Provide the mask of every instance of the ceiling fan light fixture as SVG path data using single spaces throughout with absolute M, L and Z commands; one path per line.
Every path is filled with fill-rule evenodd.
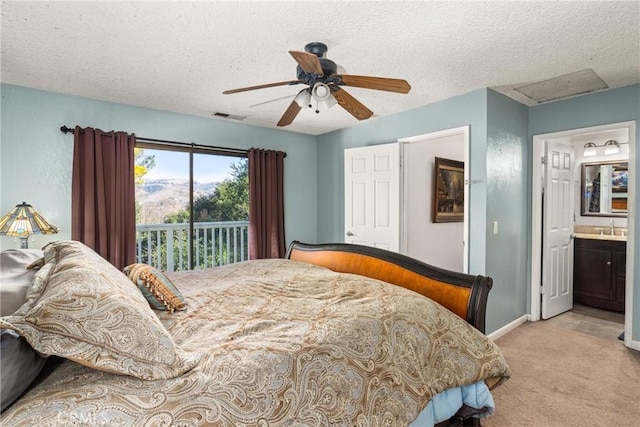
M 591 142 L 587 142 L 584 146 L 583 156 L 585 157 L 596 156 L 597 152 L 595 143 Z
M 613 140 L 610 140 L 606 142 L 605 141 L 604 148 L 605 146 L 604 153 L 606 155 L 618 154 L 620 150 L 620 147 L 617 141 Z
M 294 101 L 302 108 L 310 108 L 312 107 L 311 100 L 311 95 L 308 90 L 302 90 L 294 99 Z
M 331 95 L 331 91 L 328 85 L 324 83 L 318 82 L 313 86 L 312 93 L 313 98 L 318 102 L 322 102 L 327 100 L 332 97 Z
M 318 105 L 319 109 L 321 106 L 322 110 L 327 110 L 333 107 L 337 104 L 337 101 L 334 96 L 330 95 L 327 99 L 322 101 L 318 101 Z

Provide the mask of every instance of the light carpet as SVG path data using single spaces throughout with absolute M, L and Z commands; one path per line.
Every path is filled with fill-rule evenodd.
M 604 338 L 575 330 L 553 320 L 527 323 L 496 340 L 511 368 L 513 377 L 492 391 L 496 404 L 496 412 L 481 423 L 485 427 L 518 427 L 623 426 L 640 425 L 640 352 L 626 348 L 615 336 Z

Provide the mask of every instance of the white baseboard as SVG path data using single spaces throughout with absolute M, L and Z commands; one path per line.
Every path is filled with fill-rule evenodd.
M 640 341 L 636 341 L 630 340 L 629 341 L 625 341 L 625 346 L 634 350 L 640 351 Z
M 488 335 L 486 336 L 494 341 L 510 332 L 511 331 L 530 320 L 530 315 L 526 314 L 518 318 Z M 629 340 L 624 342 L 626 347 L 640 352 L 640 341 Z
M 488 338 L 495 341 L 497 339 L 505 335 L 514 329 L 528 321 L 529 321 L 530 316 L 527 314 L 518 318 L 488 335 Z

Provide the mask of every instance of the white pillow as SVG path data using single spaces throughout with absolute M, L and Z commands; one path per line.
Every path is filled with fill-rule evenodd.
M 43 257 L 43 251 L 35 249 L 10 249 L 0 252 L 0 317 L 11 315 L 26 301 L 26 293 L 31 284 L 36 271 L 35 269 L 26 269 L 29 265 Z

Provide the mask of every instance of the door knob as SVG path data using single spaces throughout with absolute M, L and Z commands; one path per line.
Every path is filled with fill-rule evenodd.
M 354 236 L 356 235 L 351 232 L 352 231 L 347 231 L 346 235 L 350 237 L 353 236 Z

